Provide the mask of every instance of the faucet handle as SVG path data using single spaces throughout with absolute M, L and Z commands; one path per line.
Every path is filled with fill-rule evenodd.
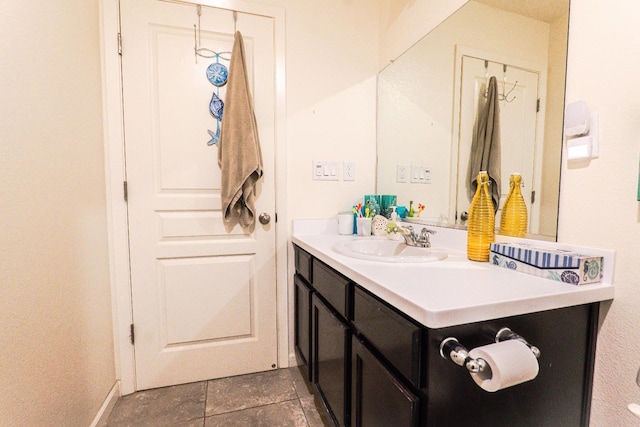
M 428 248 L 431 247 L 430 239 L 429 238 L 429 234 L 434 234 L 438 233 L 434 230 L 425 227 L 421 229 L 420 240 L 423 243 L 424 247 Z

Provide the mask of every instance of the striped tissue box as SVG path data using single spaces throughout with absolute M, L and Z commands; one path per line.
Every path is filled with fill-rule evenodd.
M 576 285 L 600 282 L 603 278 L 602 267 L 603 257 L 582 254 L 567 250 L 543 248 L 517 243 L 492 243 L 490 260 L 494 265 L 546 278 Z

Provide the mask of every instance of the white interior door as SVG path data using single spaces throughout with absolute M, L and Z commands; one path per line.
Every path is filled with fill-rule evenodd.
M 484 60 L 468 56 L 462 56 L 462 75 L 460 92 L 460 122 L 458 147 L 457 207 L 458 219 L 462 212 L 468 212 L 470 203 L 467 197 L 466 184 L 473 129 L 478 114 L 479 100 L 486 89 L 488 77 L 497 76 L 499 94 L 507 94 L 507 100 L 500 101 L 501 157 L 501 193 L 500 206 L 496 216 L 496 225 L 499 225 L 501 210 L 509 191 L 509 178 L 512 173 L 521 173 L 524 183 L 523 194 L 531 220 L 532 205 L 531 200 L 531 192 L 534 188 L 535 170 L 535 158 L 537 138 L 537 106 L 539 77 L 538 73 L 507 65 L 506 74 L 501 64 L 490 61 L 486 70 Z
M 128 195 L 131 277 L 135 346 L 136 389 L 143 389 L 273 369 L 277 363 L 275 242 L 275 224 L 259 225 L 250 234 L 239 227 L 226 231 L 221 218 L 220 185 L 221 173 L 217 163 L 217 146 L 208 146 L 209 130 L 216 131 L 216 122 L 208 110 L 213 91 L 225 100 L 224 87 L 218 90 L 207 80 L 206 69 L 216 58 L 195 58 L 194 25 L 198 23 L 197 6 L 154 0 L 121 0 L 121 21 L 125 146 Z M 258 187 L 256 210 L 275 216 L 274 152 L 275 148 L 274 22 L 271 18 L 238 13 L 236 25 L 232 12 L 203 6 L 200 21 L 200 45 L 216 52 L 231 52 L 235 24 L 244 36 L 248 68 L 260 137 L 265 176 Z

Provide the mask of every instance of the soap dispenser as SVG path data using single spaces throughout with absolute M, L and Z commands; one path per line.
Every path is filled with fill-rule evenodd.
M 390 217 L 391 221 L 396 221 L 398 217 L 398 215 L 396 211 L 396 206 L 390 206 L 390 207 L 392 210 Z

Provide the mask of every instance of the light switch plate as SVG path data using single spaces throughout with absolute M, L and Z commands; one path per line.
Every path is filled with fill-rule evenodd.
M 431 171 L 430 167 L 413 165 L 411 167 L 411 176 L 410 183 L 416 183 L 427 184 L 431 183 Z
M 312 176 L 313 180 L 335 181 L 339 180 L 338 161 L 313 161 L 312 172 Z

